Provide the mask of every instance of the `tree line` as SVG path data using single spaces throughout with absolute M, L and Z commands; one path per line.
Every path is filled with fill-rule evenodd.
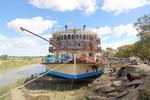
M 103 55 L 108 55 L 109 57 L 114 56 L 120 58 L 128 58 L 132 56 L 137 56 L 143 60 L 149 60 L 150 62 L 150 14 L 146 15 L 145 15 L 137 19 L 135 24 L 134 25 L 134 29 L 135 27 L 138 33 L 137 36 L 139 37 L 139 41 L 138 41 L 134 43 L 129 45 L 125 45 L 117 48 L 117 50 L 115 50 L 109 47 L 105 49 L 107 50 L 102 50 Z

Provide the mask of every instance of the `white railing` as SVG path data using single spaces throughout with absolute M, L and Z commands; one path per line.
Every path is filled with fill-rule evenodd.
M 61 48 L 57 47 L 49 47 L 49 51 L 63 51 L 65 49 L 68 50 L 76 50 L 83 51 L 81 50 L 88 51 L 101 51 L 101 47 L 97 47 L 93 46 L 89 47 L 91 46 L 64 46 L 64 49 Z

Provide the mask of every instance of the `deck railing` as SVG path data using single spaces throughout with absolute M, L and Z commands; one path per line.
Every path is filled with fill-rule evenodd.
M 65 49 L 66 50 L 74 50 L 83 51 L 81 50 L 86 51 L 101 51 L 101 47 L 89 46 L 74 46 L 76 47 L 72 46 L 64 46 L 64 49 L 57 47 L 49 47 L 49 51 L 51 52 L 52 51 L 61 51 Z
M 100 43 L 100 38 L 95 38 L 83 39 L 77 38 L 79 39 L 63 39 L 59 38 L 53 39 L 55 38 L 50 38 L 50 41 L 55 42 L 62 42 L 67 41 L 65 42 L 74 41 L 80 41 L 91 42 L 95 42 Z

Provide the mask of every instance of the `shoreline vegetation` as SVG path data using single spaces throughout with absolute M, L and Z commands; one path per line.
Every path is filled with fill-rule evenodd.
M 42 57 L 8 57 L 5 59 L 0 59 L 0 70 L 6 70 L 15 68 L 20 67 L 24 65 L 26 65 L 40 63 L 42 62 Z
M 23 77 L 25 78 L 21 78 L 16 81 L 16 82 L 3 87 L 0 87 L 0 96 L 1 96 L 9 92 L 17 87 L 23 85 L 21 84 L 25 84 L 24 83 L 27 78 L 28 77 Z M 0 99 L 1 100 L 12 100 L 12 98 L 11 93 L 9 94 L 8 95 L 1 98 Z
M 74 100 L 86 100 L 86 94 L 89 92 L 91 92 L 90 89 L 89 89 L 85 86 L 84 85 L 85 83 L 80 84 L 80 83 L 75 84 L 78 85 L 81 87 L 78 89 L 74 89 L 70 90 L 69 88 L 69 90 L 67 89 L 68 85 L 68 83 L 61 83 L 63 87 L 61 87 L 57 86 L 60 84 L 56 83 L 53 83 L 53 85 L 55 86 L 51 87 L 55 89 L 47 89 L 45 88 L 41 89 L 37 87 L 38 83 L 36 83 L 35 87 L 30 87 L 30 84 L 35 84 L 35 82 L 33 82 L 29 84 L 29 89 L 24 86 L 3 97 L 1 98 L 0 99 L 1 100 L 23 100 L 21 99 L 30 100 L 52 100 L 50 99 L 55 100 L 70 100 L 72 98 Z M 19 79 L 14 83 L 0 88 L 0 96 L 1 96 L 11 91 L 17 87 L 22 85 L 26 82 L 27 78 L 28 77 L 24 77 L 24 78 Z M 64 88 L 65 85 L 66 89 L 64 90 L 60 88 Z M 75 85 L 74 87 L 76 87 Z

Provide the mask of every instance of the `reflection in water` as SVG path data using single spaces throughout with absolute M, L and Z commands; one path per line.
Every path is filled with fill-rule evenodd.
M 27 65 L 22 67 L 9 70 L 5 71 L 0 71 L 0 87 L 10 84 L 17 81 L 18 79 L 23 77 L 27 77 L 33 74 L 37 74 L 41 73 L 45 71 L 45 66 L 44 66 L 40 64 L 34 64 L 32 65 Z

